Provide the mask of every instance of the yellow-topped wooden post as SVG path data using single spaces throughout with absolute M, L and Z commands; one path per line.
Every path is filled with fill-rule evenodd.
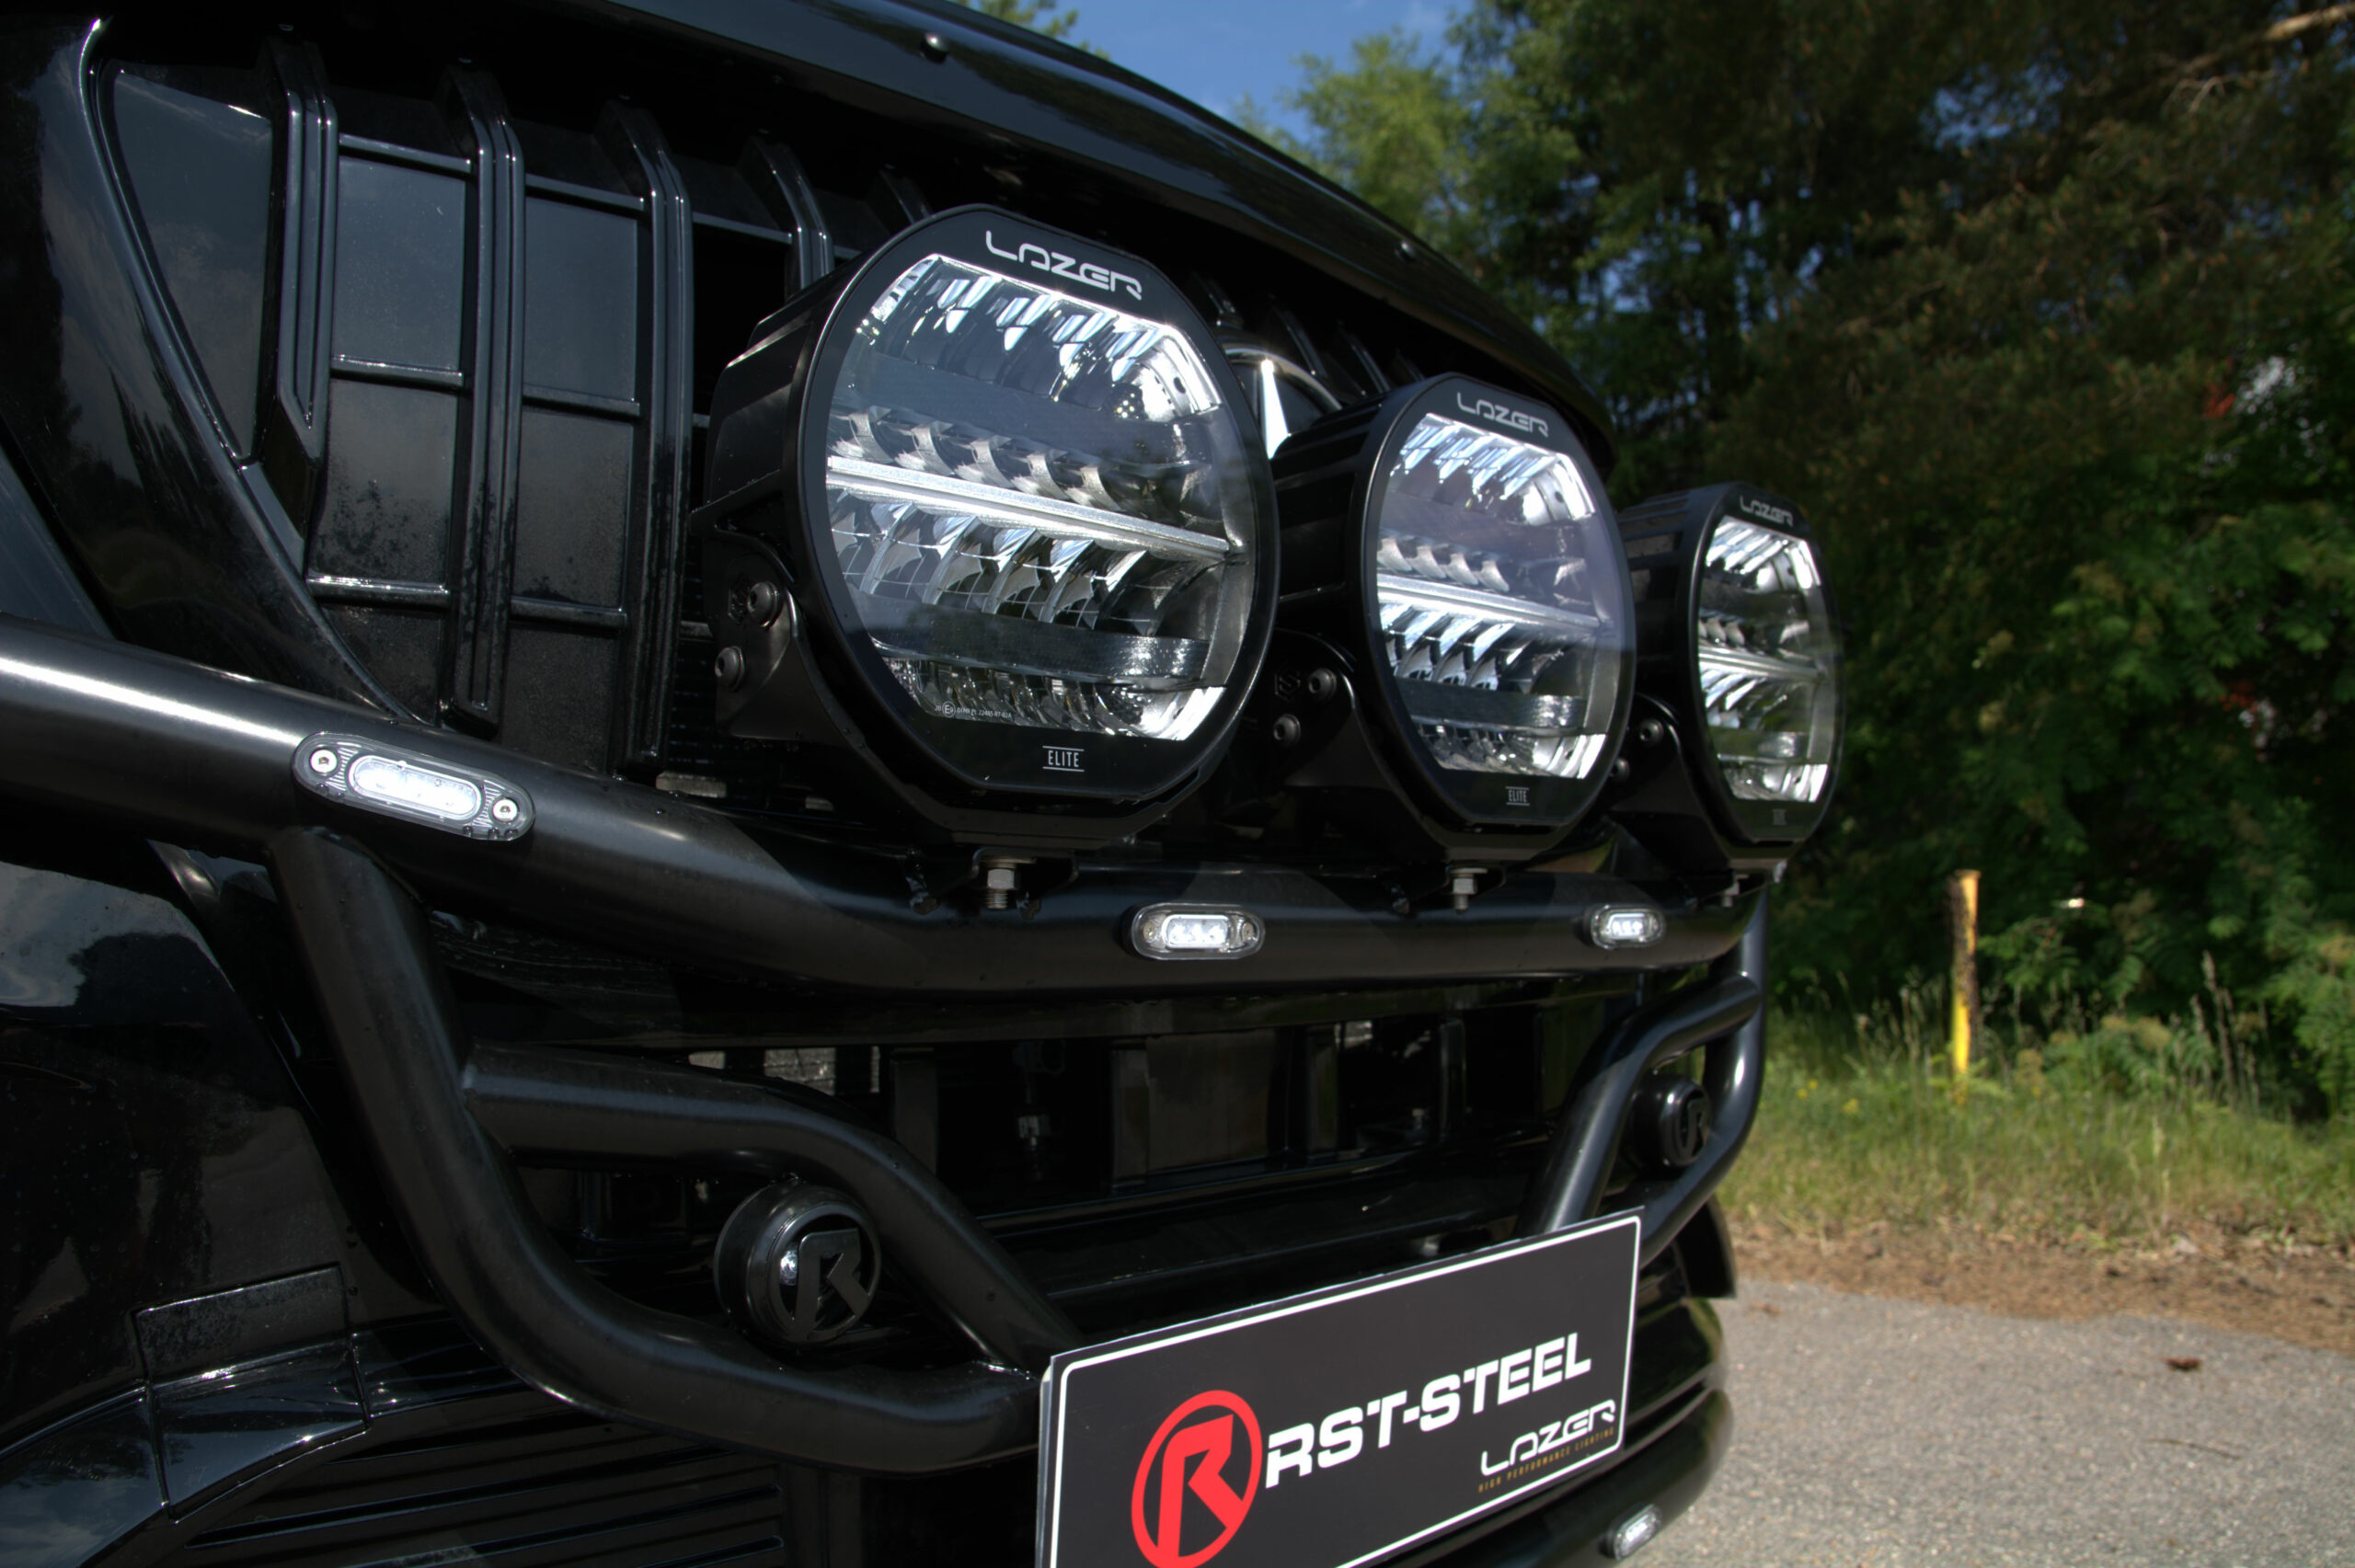
M 1958 1100 L 1966 1093 L 1973 1043 L 1980 1024 L 1980 1001 L 1976 966 L 1976 923 L 1980 873 L 1975 870 L 1959 870 L 1950 876 L 1947 890 L 1953 942 L 1950 994 L 1950 1058 L 1952 1081 Z

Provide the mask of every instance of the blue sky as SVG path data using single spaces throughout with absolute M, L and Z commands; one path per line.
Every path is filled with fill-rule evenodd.
M 1439 42 L 1453 6 L 1449 0 L 1066 0 L 1078 14 L 1074 38 L 1092 43 L 1116 62 L 1226 115 L 1246 94 L 1288 129 L 1300 130 L 1297 120 L 1278 106 L 1277 94 L 1300 80 L 1295 58 L 1306 52 L 1340 59 L 1355 38 L 1400 27 Z

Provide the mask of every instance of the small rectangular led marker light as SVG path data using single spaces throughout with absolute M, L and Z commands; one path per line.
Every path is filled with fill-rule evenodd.
M 1247 910 L 1228 907 L 1163 904 L 1149 906 L 1136 912 L 1130 924 L 1130 945 L 1139 956 L 1158 960 L 1240 958 L 1258 950 L 1265 937 L 1264 922 Z
M 1648 1505 L 1614 1527 L 1603 1543 L 1605 1555 L 1614 1560 L 1625 1560 L 1632 1556 L 1653 1539 L 1663 1527 L 1664 1521 L 1657 1505 Z
M 530 798 L 521 788 L 502 779 L 358 737 L 323 733 L 311 736 L 294 750 L 292 771 L 298 784 L 326 799 L 472 838 L 499 841 L 513 841 L 528 831 L 534 817 Z
M 1664 934 L 1664 919 L 1657 910 L 1643 906 L 1604 905 L 1591 909 L 1587 921 L 1588 938 L 1597 948 L 1613 949 L 1645 946 L 1657 943 Z

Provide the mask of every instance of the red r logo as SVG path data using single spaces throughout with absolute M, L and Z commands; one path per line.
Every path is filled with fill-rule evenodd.
M 1235 1536 L 1257 1494 L 1262 1464 L 1263 1441 L 1257 1417 L 1241 1396 L 1215 1390 L 1199 1394 L 1180 1404 L 1159 1426 L 1142 1459 L 1132 1489 L 1132 1521 L 1136 1544 L 1152 1568 L 1198 1568 L 1220 1552 Z M 1183 1549 L 1189 1494 L 1205 1506 L 1221 1531 L 1190 1553 Z

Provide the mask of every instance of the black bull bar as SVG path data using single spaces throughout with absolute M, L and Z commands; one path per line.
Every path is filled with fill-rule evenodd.
M 263 851 L 396 1212 L 443 1302 L 475 1337 L 524 1380 L 602 1415 L 790 1459 L 879 1472 L 935 1472 L 1015 1453 L 1035 1442 L 1039 1375 L 1079 1333 L 948 1190 L 891 1138 L 775 1088 L 595 1053 L 473 1045 L 465 1034 L 411 887 L 500 904 L 531 921 L 617 945 L 746 973 L 879 991 L 1036 995 L 1042 966 L 1110 994 L 1299 988 L 1572 974 L 1637 967 L 1580 940 L 1587 909 L 1652 900 L 1633 884 L 1600 876 L 1517 874 L 1460 911 L 1399 910 L 1384 887 L 1355 887 L 1282 867 L 1094 866 L 1026 912 L 918 906 L 896 864 L 812 841 L 758 840 L 731 817 L 651 789 L 535 761 L 500 748 L 170 658 L 0 616 L 0 793 L 171 836 Z M 532 1207 L 512 1168 L 516 1154 L 664 1161 L 689 1167 L 820 1177 L 858 1195 L 912 1283 L 973 1345 L 973 1359 L 944 1369 L 798 1366 L 726 1330 L 636 1304 L 595 1280 L 561 1250 Z M 1594 1214 L 1645 1073 L 1704 1047 L 1717 1127 L 1692 1167 L 1610 1195 L 1611 1207 L 1641 1209 L 1646 1263 L 1705 1205 L 1754 1121 L 1763 1058 L 1764 898 L 1745 910 L 1677 910 L 1640 967 L 1710 967 L 1706 978 L 1635 1011 L 1586 1053 L 1521 1220 L 1524 1235 Z M 515 781 L 531 794 L 535 819 L 518 842 L 479 842 L 337 805 L 293 784 L 296 749 L 321 731 L 357 737 Z M 1115 933 L 1141 904 L 1194 899 L 1243 905 L 1266 921 L 1266 947 L 1244 964 L 1155 965 L 1127 953 Z

